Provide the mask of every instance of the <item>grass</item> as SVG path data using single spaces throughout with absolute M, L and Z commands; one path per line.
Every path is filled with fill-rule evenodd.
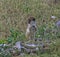
M 45 23 L 46 21 L 48 25 L 49 24 L 51 23 L 52 25 L 52 22 L 56 22 L 58 19 L 59 21 L 60 15 L 59 11 L 60 13 L 60 5 L 59 7 L 60 4 L 57 3 L 57 4 L 52 3 L 51 5 L 50 1 L 49 3 L 45 0 L 46 1 L 42 0 L 11 0 L 13 1 L 9 0 L 0 0 L 0 5 L 1 3 L 0 8 L 0 14 L 1 12 L 0 17 L 0 32 L 1 30 L 0 34 L 1 32 L 1 37 L 0 38 L 5 38 L 10 35 L 9 29 L 10 30 L 12 28 L 14 28 L 20 31 L 20 30 L 24 32 L 25 32 L 27 24 L 27 18 L 30 16 L 34 16 L 36 19 L 38 27 L 39 26 L 41 26 L 43 22 L 43 24 L 46 24 L 42 21 L 45 20 Z M 51 18 L 49 18 L 53 15 L 54 15 L 58 17 L 54 20 L 51 20 Z M 50 3 L 50 5 L 48 4 Z M 3 33 L 5 34 L 2 34 Z
M 19 40 L 25 40 L 25 34 L 24 36 L 27 24 L 27 20 L 29 16 L 34 16 L 36 19 L 38 30 L 36 36 L 37 37 L 41 37 L 45 39 L 46 38 L 48 38 L 55 41 L 56 42 L 56 46 L 55 44 L 54 49 L 55 47 L 59 49 L 58 51 L 55 50 L 51 53 L 53 54 L 49 54 L 45 53 L 38 56 L 36 55 L 32 56 L 33 57 L 60 57 L 60 53 L 59 55 L 60 51 L 60 48 L 59 50 L 60 46 L 59 43 L 60 39 L 58 38 L 60 38 L 60 34 L 56 33 L 58 32 L 55 24 L 56 24 L 57 21 L 60 20 L 59 17 L 60 19 L 60 1 L 58 0 L 57 1 L 57 3 L 54 3 L 54 0 L 49 0 L 51 1 L 47 0 L 0 0 L 0 43 L 6 43 L 7 38 L 9 42 L 10 41 L 14 41 L 15 42 Z M 56 16 L 56 19 L 51 19 L 52 14 L 53 15 Z M 28 57 L 32 57 L 30 56 L 32 55 L 27 55 L 26 53 L 25 57 L 27 56 Z M 10 30 L 13 29 L 12 31 Z M 5 38 L 5 42 L 4 40 Z

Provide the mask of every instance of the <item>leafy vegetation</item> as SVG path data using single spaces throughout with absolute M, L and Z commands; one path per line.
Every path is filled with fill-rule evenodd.
M 60 24 L 59 27 L 56 26 L 58 20 L 59 22 L 60 18 L 60 1 L 58 0 L 0 0 L 0 44 L 8 43 L 11 44 L 11 43 L 14 44 L 16 42 L 20 40 L 20 41 L 24 41 L 26 40 L 25 33 L 26 28 L 27 24 L 27 18 L 30 16 L 34 16 L 36 18 L 37 24 L 38 29 L 36 33 L 36 38 L 50 39 L 52 42 L 51 46 L 50 47 L 50 51 L 48 54 L 47 52 L 42 54 L 41 54 L 39 50 L 38 55 L 34 54 L 35 55 L 26 54 L 21 57 L 25 57 L 23 56 L 28 57 L 60 57 L 60 32 L 59 28 L 60 30 Z M 0 48 L 0 57 L 12 57 L 11 53 L 7 52 L 4 50 L 2 50 L 2 52 Z M 52 17 L 51 19 L 51 16 L 55 16 L 57 17 L 53 19 Z

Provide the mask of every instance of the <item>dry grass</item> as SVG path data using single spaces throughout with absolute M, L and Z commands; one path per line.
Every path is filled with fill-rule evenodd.
M 51 21 L 50 18 L 51 15 L 53 15 L 57 16 L 57 19 L 52 21 L 55 22 L 56 22 L 60 16 L 60 12 L 59 14 L 60 10 L 60 5 L 59 7 L 60 4 L 56 3 L 58 4 L 52 4 L 54 3 L 50 4 L 52 3 L 47 0 L 0 0 L 0 39 L 5 38 L 7 38 L 8 34 L 9 36 L 10 34 L 9 30 L 12 28 L 16 29 L 20 31 L 21 29 L 24 33 L 26 29 L 27 19 L 29 16 L 33 16 L 37 19 L 36 20 L 39 27 L 42 23 L 44 24 L 43 20 L 44 20 L 48 23 L 47 24 L 51 23 L 48 21 Z

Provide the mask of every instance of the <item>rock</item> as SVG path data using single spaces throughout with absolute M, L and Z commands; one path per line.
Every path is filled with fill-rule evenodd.
M 21 45 L 20 41 L 19 41 L 15 43 L 16 48 L 21 49 Z
M 33 49 L 37 47 L 37 45 L 36 45 L 32 43 L 33 44 L 24 44 L 24 47 L 29 49 Z
M 51 16 L 52 19 L 55 19 L 57 17 L 55 16 Z
M 14 47 L 18 49 L 20 52 L 23 47 L 20 41 L 19 41 L 17 42 L 16 42 Z
M 56 26 L 59 26 L 60 28 L 60 19 L 58 22 L 57 20 Z
M 39 50 L 38 46 L 37 48 L 31 49 L 29 49 L 25 48 L 25 53 L 30 54 L 31 53 L 35 53 Z
M 34 44 L 26 44 L 27 46 L 32 47 L 36 47 L 36 45 Z
M 10 46 L 8 44 L 0 44 L 0 47 Z
M 4 46 L 2 45 L 4 44 L 0 44 L 0 47 Z

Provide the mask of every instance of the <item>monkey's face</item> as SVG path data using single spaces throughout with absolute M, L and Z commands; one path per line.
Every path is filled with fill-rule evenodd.
M 30 30 L 35 31 L 36 31 L 36 22 L 35 21 L 31 21 L 30 23 L 31 27 Z
M 28 20 L 28 24 L 30 24 L 30 31 L 36 31 L 36 22 L 34 17 L 30 17 Z

